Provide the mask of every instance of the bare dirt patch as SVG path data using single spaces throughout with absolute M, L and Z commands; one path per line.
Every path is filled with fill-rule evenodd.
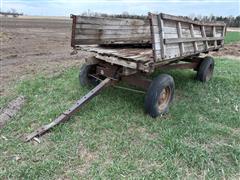
M 91 166 L 93 161 L 96 160 L 97 156 L 97 154 L 93 152 L 91 152 L 83 145 L 85 144 L 80 143 L 78 151 L 78 154 L 79 158 L 83 160 L 84 162 L 81 166 L 77 168 L 77 171 L 80 176 L 84 175 Z
M 0 94 L 4 95 L 8 94 L 9 86 L 12 83 L 27 77 L 30 77 L 38 73 L 49 74 L 60 72 L 68 67 L 79 66 L 83 62 L 84 58 L 88 57 L 90 53 L 80 52 L 75 55 L 70 55 L 72 48 L 70 47 L 71 27 L 71 21 L 67 19 L 62 20 L 60 19 L 34 19 L 12 18 L 0 17 L 1 23 L 0 44 L 1 42 L 0 51 L 0 79 L 1 85 L 0 90 Z
M 216 56 L 227 57 L 233 59 L 239 59 L 240 61 L 240 42 L 238 42 L 236 43 L 228 44 L 224 46 L 224 48 L 216 52 L 210 52 L 211 55 Z
M 79 162 L 80 160 L 80 163 L 73 165 L 68 165 L 64 168 L 66 169 L 63 174 L 59 177 L 55 178 L 58 180 L 73 179 L 69 177 L 69 173 L 73 172 L 77 174 L 78 177 L 83 177 L 86 175 L 92 164 L 97 158 L 98 160 L 98 156 L 97 152 L 92 152 L 87 149 L 85 145 L 81 142 L 80 143 L 77 150 L 77 157 Z

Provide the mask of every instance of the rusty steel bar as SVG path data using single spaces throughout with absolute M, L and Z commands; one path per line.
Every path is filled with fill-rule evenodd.
M 138 74 L 136 75 L 126 76 L 122 77 L 122 79 L 121 80 L 131 85 L 139 87 L 143 89 L 143 90 L 147 90 L 149 87 L 151 83 L 151 80 L 147 79 L 143 77 L 140 77 L 142 76 Z
M 164 65 L 159 65 L 158 68 L 163 69 L 194 69 L 198 67 L 199 63 L 195 62 L 190 62 L 192 63 L 180 63 L 174 64 L 168 65 L 170 64 Z
M 107 78 L 104 80 L 98 85 L 88 93 L 80 99 L 69 109 L 63 113 L 57 118 L 49 124 L 45 125 L 44 125 L 33 132 L 27 135 L 24 139 L 25 142 L 27 142 L 34 138 L 34 137 L 39 136 L 43 134 L 50 129 L 58 124 L 66 121 L 67 120 L 75 113 L 87 102 L 95 96 L 105 87 L 111 83 L 112 79 L 108 78 Z

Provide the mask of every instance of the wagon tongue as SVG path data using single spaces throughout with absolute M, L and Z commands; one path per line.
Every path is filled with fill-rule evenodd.
M 109 78 L 107 78 L 104 80 L 88 93 L 76 102 L 71 108 L 64 112 L 52 122 L 46 125 L 44 125 L 33 132 L 24 137 L 24 141 L 27 142 L 37 136 L 40 136 L 46 132 L 53 127 L 61 123 L 66 121 L 75 113 L 87 102 L 95 96 L 108 85 L 110 85 L 111 81 L 113 81 Z

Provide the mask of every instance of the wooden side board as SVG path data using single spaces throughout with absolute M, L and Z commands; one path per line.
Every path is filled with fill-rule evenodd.
M 105 59 L 107 62 L 124 66 L 134 69 L 140 67 L 139 64 L 144 65 L 145 68 L 146 63 L 162 63 L 187 57 L 192 56 L 221 48 L 224 44 L 224 38 L 226 26 L 222 23 L 206 23 L 194 21 L 186 18 L 164 14 L 155 14 L 149 13 L 149 20 L 139 19 L 113 18 L 86 17 L 84 16 L 72 16 L 73 20 L 72 41 L 72 47 L 78 47 L 82 45 L 90 45 L 94 44 L 105 45 L 109 45 L 113 44 L 122 45 L 117 48 L 113 46 L 109 48 L 99 46 L 95 47 L 85 46 L 87 47 L 82 46 L 81 50 L 84 50 L 96 53 L 99 58 Z M 130 48 L 134 46 L 123 46 L 127 44 L 140 44 L 148 45 L 153 49 Z
M 169 15 L 161 13 L 162 14 L 155 14 L 149 13 L 149 16 L 151 27 L 152 44 L 155 62 L 171 59 L 184 57 L 188 55 L 193 55 L 199 53 L 206 52 L 219 49 L 223 46 L 224 42 L 225 29 L 226 25 L 220 22 L 216 23 L 206 23 L 197 21 L 193 21 L 187 18 Z
M 151 44 L 151 36 L 150 29 L 149 20 L 145 19 L 135 19 L 123 18 L 101 17 L 97 17 L 75 16 L 71 16 L 76 19 L 75 21 L 75 35 L 74 39 L 75 45 L 96 44 Z

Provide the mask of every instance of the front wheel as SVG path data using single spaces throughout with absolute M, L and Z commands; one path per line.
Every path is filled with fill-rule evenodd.
M 206 82 L 210 80 L 212 78 L 214 69 L 214 59 L 212 57 L 208 56 L 206 57 L 202 60 L 198 69 L 196 79 L 202 82 Z
M 169 106 L 173 99 L 174 95 L 174 89 L 175 87 L 173 78 L 170 75 L 164 74 L 157 76 L 152 82 L 146 94 L 144 106 L 145 107 L 145 111 L 152 117 L 155 118 L 160 115 L 167 113 L 169 109 Z
M 79 77 L 79 81 L 81 86 L 91 85 L 96 86 L 99 82 L 98 80 L 91 76 L 91 74 L 95 74 L 96 72 L 96 66 L 98 65 L 94 64 L 83 64 L 80 70 Z

